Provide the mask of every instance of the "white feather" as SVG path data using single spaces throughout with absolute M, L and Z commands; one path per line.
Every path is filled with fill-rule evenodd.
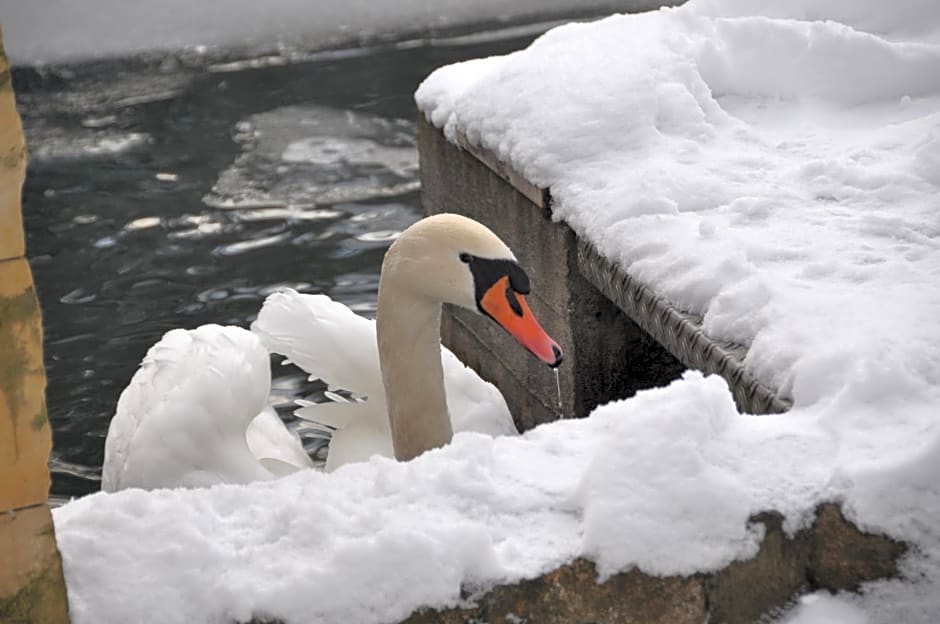
M 269 355 L 255 335 L 243 328 L 206 325 L 193 330 L 173 329 L 149 350 L 127 388 L 122 393 L 108 432 L 102 476 L 102 490 L 111 491 L 132 487 L 150 488 L 184 486 L 191 487 L 269 479 L 273 476 L 253 453 L 246 436 L 247 431 L 264 433 L 251 443 L 273 459 L 284 460 L 287 456 L 299 461 L 298 451 L 306 460 L 305 466 L 312 465 L 296 437 L 291 435 L 279 420 L 262 422 L 260 427 L 250 427 L 257 417 L 271 418 L 265 407 L 270 388 Z M 270 440 L 277 440 L 282 452 L 272 456 Z
M 251 330 L 207 324 L 194 330 L 173 329 L 148 351 L 138 371 L 122 394 L 107 435 L 101 489 L 111 491 L 127 488 L 192 487 L 268 479 L 313 465 L 297 438 L 266 404 L 271 385 L 269 351 L 282 354 L 329 387 L 351 391 L 365 400 L 344 400 L 321 404 L 302 403 L 295 413 L 322 435 L 331 432 L 327 470 L 378 454 L 392 457 L 393 452 L 376 345 L 375 324 L 324 295 L 303 295 L 289 289 L 269 296 Z M 448 408 L 455 431 L 475 431 L 498 436 L 517 432 L 501 394 L 442 346 L 442 352 Z

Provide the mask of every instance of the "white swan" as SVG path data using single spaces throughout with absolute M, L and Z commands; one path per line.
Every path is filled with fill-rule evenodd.
M 109 492 L 129 487 L 190 487 L 268 479 L 312 464 L 297 439 L 266 404 L 270 388 L 269 351 L 283 354 L 317 378 L 367 398 L 366 402 L 307 405 L 296 411 L 299 416 L 337 428 L 330 443 L 327 470 L 380 453 L 406 460 L 449 441 L 454 431 L 471 430 L 495 434 L 516 432 L 501 394 L 439 345 L 441 303 L 451 303 L 488 315 L 547 365 L 558 366 L 562 351 L 533 318 L 523 296 L 529 292 L 528 278 L 506 245 L 484 226 L 458 215 L 436 215 L 409 227 L 390 248 L 383 263 L 376 323 L 363 318 L 325 296 L 286 291 L 269 296 L 250 332 L 240 328 L 208 325 L 190 331 L 172 330 L 150 349 L 120 400 L 106 440 L 101 489 Z

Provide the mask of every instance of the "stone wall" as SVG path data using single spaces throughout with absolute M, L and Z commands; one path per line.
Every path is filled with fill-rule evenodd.
M 21 192 L 26 166 L 26 148 L 20 119 L 16 109 L 9 68 L 0 33 L 0 623 L 68 623 L 67 603 L 63 575 L 47 498 L 50 480 L 47 464 L 51 445 L 51 433 L 45 406 L 45 378 L 42 347 L 42 323 L 29 265 L 26 260 L 21 205 Z

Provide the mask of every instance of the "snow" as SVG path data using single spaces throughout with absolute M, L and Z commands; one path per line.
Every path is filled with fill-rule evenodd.
M 802 597 L 791 613 L 779 620 L 779 624 L 869 624 L 869 619 L 861 609 L 848 600 L 840 599 L 829 595 L 824 592 L 820 592 Z
M 564 13 L 623 9 L 624 3 L 611 0 L 595 0 L 576 2 L 569 0 L 449 0 L 430 3 L 419 0 L 400 0 L 377 2 L 370 0 L 198 0 L 0 0 L 0 23 L 3 27 L 5 47 L 13 64 L 34 64 L 128 55 L 145 51 L 191 49 L 204 52 L 211 47 L 242 47 L 266 49 L 295 46 L 320 48 L 398 32 L 412 33 L 482 21 L 506 21 L 522 17 L 541 16 Z
M 685 7 L 556 28 L 519 53 L 443 67 L 428 78 L 416 95 L 419 106 L 453 140 L 459 131 L 553 192 L 555 216 L 682 309 L 702 315 L 707 334 L 748 345 L 747 371 L 794 399 L 788 414 L 757 417 L 738 413 L 724 380 L 691 372 L 674 384 L 598 408 L 587 420 L 554 422 L 514 438 L 460 433 L 451 445 L 404 464 L 377 458 L 326 475 L 309 471 L 271 482 L 188 491 L 125 492 L 87 497 L 54 511 L 74 622 L 246 620 L 254 615 L 296 622 L 394 622 L 419 606 L 456 606 L 464 593 L 537 575 L 581 555 L 597 562 L 601 576 L 636 567 L 653 575 L 709 571 L 754 553 L 761 535 L 747 517 L 770 508 L 782 512 L 788 532 L 804 527 L 819 501 L 836 500 L 859 526 L 915 544 L 902 564 L 903 579 L 866 584 L 860 596 L 806 596 L 780 622 L 936 622 L 940 610 L 940 292 L 940 34 L 940 9 L 935 3 L 832 0 L 778 3 L 694 0 Z

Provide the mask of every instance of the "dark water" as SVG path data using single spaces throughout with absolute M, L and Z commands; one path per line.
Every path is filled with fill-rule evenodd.
M 503 53 L 527 45 L 532 34 L 515 37 L 490 37 L 390 44 L 372 48 L 222 64 L 191 56 L 128 60 L 14 74 L 32 156 L 23 196 L 28 244 L 45 319 L 49 415 L 54 428 L 53 494 L 60 498 L 97 491 L 107 427 L 118 397 L 146 351 L 167 329 L 213 322 L 248 325 L 271 289 L 285 284 L 307 292 L 324 292 L 367 314 L 374 309 L 381 257 L 395 234 L 420 216 L 412 91 L 433 68 L 467 58 Z M 298 380 L 282 373 L 276 382 L 287 395 L 298 390 Z

